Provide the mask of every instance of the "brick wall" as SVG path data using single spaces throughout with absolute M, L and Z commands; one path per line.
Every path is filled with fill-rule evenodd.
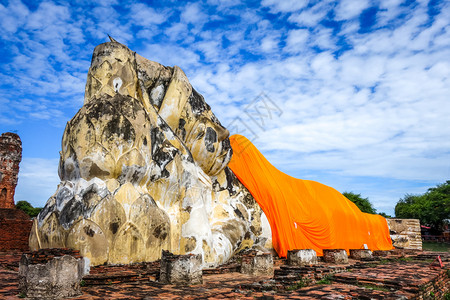
M 18 134 L 8 132 L 2 134 L 0 137 L 0 208 L 14 208 L 14 197 L 16 185 L 18 180 L 19 164 L 22 158 L 22 144 Z
M 32 221 L 27 214 L 20 210 L 16 209 L 0 209 L 0 251 L 17 250 L 25 251 L 29 250 L 29 245 L 28 240 L 32 225 Z
M 395 247 L 405 249 L 411 249 L 422 250 L 422 244 L 420 222 L 418 219 L 387 219 L 390 230 L 390 233 L 393 244 Z

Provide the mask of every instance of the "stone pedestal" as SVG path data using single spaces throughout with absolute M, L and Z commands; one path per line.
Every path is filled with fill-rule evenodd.
M 372 251 L 367 249 L 350 249 L 350 258 L 360 260 L 371 259 L 373 258 L 372 253 Z
M 373 256 L 378 257 L 385 257 L 391 254 L 391 251 L 379 250 L 374 250 L 373 252 Z
M 261 253 L 254 255 L 256 254 L 247 255 L 242 257 L 241 269 L 241 273 L 253 275 L 273 276 L 273 258 L 271 253 Z
M 326 263 L 343 264 L 347 264 L 348 262 L 348 257 L 347 252 L 343 249 L 324 249 L 323 252 L 323 256 L 324 260 Z
M 160 272 L 160 277 L 159 281 L 162 283 L 167 284 L 186 285 L 201 284 L 203 283 L 202 272 L 202 255 L 200 254 L 195 255 L 191 254 L 183 255 L 175 255 L 169 252 L 163 250 L 162 252 Z
M 29 253 L 24 253 L 19 264 L 19 287 L 20 293 L 24 295 L 28 298 L 37 299 L 58 299 L 76 296 L 81 294 L 80 284 L 85 268 L 83 258 L 78 255 L 78 251 L 72 251 L 69 249 L 41 249 L 41 250 Z
M 318 263 L 317 255 L 314 249 L 302 249 L 300 250 L 288 250 L 287 255 L 287 264 L 293 266 L 303 266 L 314 265 Z

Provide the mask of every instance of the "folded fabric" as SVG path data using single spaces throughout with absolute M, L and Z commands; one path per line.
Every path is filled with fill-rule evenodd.
M 230 140 L 233 151 L 233 156 L 228 166 L 251 193 L 263 210 L 267 217 L 271 226 L 273 247 L 280 257 L 286 257 L 288 250 L 297 249 L 314 249 L 318 255 L 323 255 L 323 249 L 357 249 L 362 249 L 366 246 L 372 250 L 389 250 L 393 248 L 386 219 L 381 216 L 361 212 L 359 208 L 335 189 L 314 181 L 297 179 L 290 176 L 276 169 L 258 150 L 248 139 L 240 135 L 232 135 Z

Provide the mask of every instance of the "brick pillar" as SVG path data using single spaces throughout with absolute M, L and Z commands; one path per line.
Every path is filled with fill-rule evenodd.
M 22 144 L 19 136 L 14 133 L 7 132 L 2 134 L 0 137 L 0 208 L 15 208 L 14 199 L 15 190 L 18 180 L 19 164 L 22 158 Z

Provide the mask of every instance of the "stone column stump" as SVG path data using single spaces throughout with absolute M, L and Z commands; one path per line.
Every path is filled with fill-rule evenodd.
M 246 255 L 242 257 L 241 269 L 241 273 L 252 275 L 261 276 L 272 276 L 274 271 L 273 268 L 273 258 L 271 253 L 260 253 L 254 254 Z
M 348 257 L 347 252 L 343 249 L 324 249 L 323 251 L 323 255 L 324 261 L 328 263 L 341 264 L 347 264 L 348 262 Z
M 203 283 L 202 272 L 202 255 L 200 254 L 175 255 L 169 252 L 163 250 L 162 253 L 160 271 L 160 277 L 159 281 L 164 284 L 186 285 L 201 284 Z
M 297 249 L 295 250 L 288 250 L 287 255 L 287 264 L 293 266 L 303 266 L 314 265 L 318 263 L 317 255 L 315 250 L 311 249 Z
M 40 250 L 23 254 L 19 264 L 19 292 L 28 298 L 35 299 L 58 299 L 80 295 L 81 293 L 80 283 L 85 269 L 85 260 L 80 256 L 78 251 L 65 248 L 63 249 L 54 248 L 52 249 L 40 249 Z
M 373 252 L 373 256 L 378 257 L 386 257 L 391 254 L 392 254 L 392 251 L 386 250 L 374 250 Z
M 372 253 L 372 251 L 368 249 L 350 249 L 350 258 L 358 260 L 364 260 L 371 259 L 373 258 Z

